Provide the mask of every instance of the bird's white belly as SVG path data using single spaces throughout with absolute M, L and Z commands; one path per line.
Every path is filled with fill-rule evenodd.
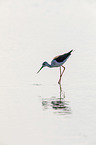
M 52 60 L 51 65 L 53 67 L 59 67 L 64 64 L 62 63 L 64 62 L 57 62 L 56 60 Z
M 59 67 L 63 65 L 67 60 L 69 57 L 68 57 L 62 62 L 57 62 L 57 61 L 53 59 L 51 63 L 51 66 L 54 67 Z

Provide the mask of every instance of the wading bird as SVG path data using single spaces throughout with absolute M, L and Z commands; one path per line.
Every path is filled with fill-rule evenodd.
M 60 78 L 58 82 L 59 85 L 61 81 L 61 78 L 65 70 L 65 67 L 63 65 L 67 60 L 71 54 L 71 52 L 74 50 L 71 50 L 71 51 L 62 55 L 61 55 L 54 57 L 52 61 L 51 60 L 51 64 L 50 64 L 47 62 L 46 61 L 42 63 L 42 66 L 37 73 L 39 73 L 42 68 L 46 66 L 50 68 L 56 67 L 60 67 Z M 63 70 L 61 74 L 61 71 L 61 67 L 63 67 Z

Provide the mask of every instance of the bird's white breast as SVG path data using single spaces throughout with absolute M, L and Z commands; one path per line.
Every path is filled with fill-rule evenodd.
M 59 67 L 63 65 L 67 60 L 69 57 L 68 57 L 62 62 L 57 62 L 57 61 L 53 59 L 51 62 L 51 66 L 54 67 Z
M 59 67 L 64 64 L 62 63 L 64 62 L 57 62 L 56 60 L 52 60 L 51 62 L 51 66 L 54 67 Z

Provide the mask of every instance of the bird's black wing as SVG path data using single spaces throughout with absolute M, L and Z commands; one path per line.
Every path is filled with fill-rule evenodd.
M 72 54 L 70 53 L 74 50 L 71 50 L 71 51 L 62 55 L 55 57 L 54 60 L 56 60 L 58 62 L 63 62 L 66 58 L 67 60 L 67 56 L 68 57 Z

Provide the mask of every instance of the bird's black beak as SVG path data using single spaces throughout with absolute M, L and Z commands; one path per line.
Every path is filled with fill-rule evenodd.
M 40 71 L 44 66 L 42 66 L 37 73 L 41 72 Z

